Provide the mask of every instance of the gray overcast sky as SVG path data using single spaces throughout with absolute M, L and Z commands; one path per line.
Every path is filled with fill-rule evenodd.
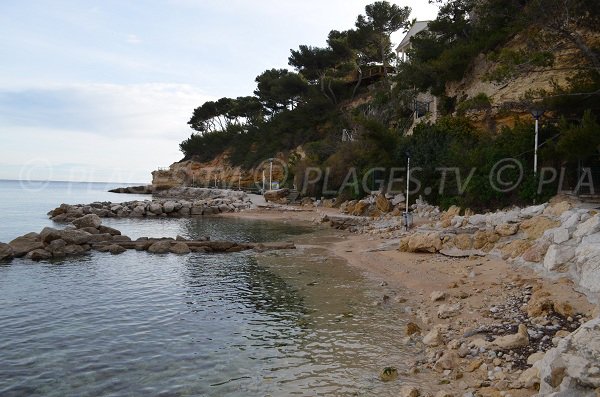
M 178 144 L 192 132 L 186 124 L 194 108 L 207 99 L 251 94 L 254 88 L 254 77 L 270 67 L 286 67 L 289 50 L 303 44 L 322 46 L 330 29 L 351 29 L 356 18 L 371 1 L 347 0 L 306 0 L 300 1 L 252 0 L 118 0 L 100 1 L 78 0 L 25 0 L 0 2 L 0 175 L 0 179 L 38 179 L 127 182 L 150 182 L 150 171 L 181 159 Z M 410 18 L 433 19 L 437 9 L 425 0 L 395 2 L 401 6 L 409 5 L 414 11 Z M 393 38 L 397 43 L 403 35 L 399 32 Z

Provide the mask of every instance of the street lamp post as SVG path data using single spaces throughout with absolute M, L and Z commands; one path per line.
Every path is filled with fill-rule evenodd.
M 272 181 L 273 163 L 273 159 L 270 159 L 270 164 L 269 181 L 269 190 L 272 190 Z
M 407 166 L 406 187 L 406 196 L 405 215 L 404 213 L 405 219 L 405 228 L 408 232 L 409 226 L 409 194 L 410 172 L 410 152 L 408 151 L 405 153 L 407 157 Z
M 545 111 L 539 108 L 535 108 L 531 110 L 531 113 L 535 120 L 535 137 L 534 160 L 534 176 L 538 175 L 537 174 L 538 164 L 538 146 L 539 125 L 539 121 L 540 117 L 542 117 Z

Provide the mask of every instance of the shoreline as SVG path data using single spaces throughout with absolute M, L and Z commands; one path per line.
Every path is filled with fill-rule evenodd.
M 335 230 L 339 240 L 316 245 L 360 272 L 373 281 L 374 293 L 382 296 L 374 305 L 392 304 L 403 307 L 410 322 L 406 329 L 398 330 L 398 337 L 404 343 L 421 347 L 421 354 L 414 359 L 405 375 L 431 387 L 417 393 L 437 393 L 441 396 L 462 396 L 474 391 L 482 396 L 508 396 L 519 397 L 532 396 L 538 394 L 535 377 L 532 373 L 532 364 L 587 320 L 598 316 L 599 308 L 566 277 L 547 277 L 533 269 L 498 258 L 474 256 L 463 258 L 453 258 L 438 254 L 400 252 L 400 239 Z M 273 209 L 252 209 L 220 215 L 225 217 L 315 224 L 324 215 L 340 214 L 337 209 L 296 207 L 292 210 L 282 207 Z M 527 343 L 509 348 L 493 347 L 492 342 L 503 338 L 516 338 L 521 324 L 525 325 L 529 334 Z M 561 313 L 545 311 L 548 304 L 557 308 Z

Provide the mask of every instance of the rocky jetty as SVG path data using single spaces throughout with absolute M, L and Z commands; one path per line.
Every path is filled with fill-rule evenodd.
M 139 186 L 134 186 L 117 188 L 109 190 L 109 192 L 113 193 L 132 194 L 153 194 L 156 190 L 156 188 L 152 185 L 141 185 Z
M 79 204 L 75 205 L 63 204 L 48 213 L 49 217 L 56 222 L 69 222 L 89 214 L 94 214 L 101 218 L 108 218 L 112 217 L 123 218 L 133 217 L 137 218 L 172 217 L 182 217 L 215 215 L 230 212 L 235 212 L 245 209 L 250 208 L 252 204 L 249 198 L 244 192 L 210 189 L 181 188 L 179 193 L 173 192 L 164 194 L 173 194 L 175 198 L 158 198 L 151 200 L 125 202 L 121 203 L 103 202 L 96 202 L 89 204 Z
M 128 250 L 145 251 L 156 254 L 187 254 L 191 252 L 214 253 L 227 253 L 251 250 L 262 251 L 284 249 L 295 249 L 295 244 L 288 242 L 262 243 L 240 243 L 225 241 L 212 241 L 207 237 L 194 240 L 189 240 L 179 236 L 175 238 L 155 238 L 143 237 L 133 240 L 116 229 L 102 225 L 101 218 L 95 214 L 87 214 L 73 220 L 65 229 L 59 229 L 46 227 L 39 233 L 31 233 L 18 237 L 7 244 L 0 242 L 0 260 L 4 261 L 23 257 L 35 261 L 57 259 L 84 254 L 92 250 L 114 254 L 120 254 Z

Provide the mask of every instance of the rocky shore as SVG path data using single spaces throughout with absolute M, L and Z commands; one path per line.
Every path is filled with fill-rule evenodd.
M 39 233 L 32 232 L 19 237 L 6 244 L 0 242 L 0 261 L 5 261 L 23 257 L 34 261 L 51 260 L 58 260 L 68 257 L 82 255 L 93 250 L 101 252 L 107 252 L 114 255 L 120 254 L 130 249 L 157 254 L 187 254 L 191 252 L 212 253 L 229 253 L 255 249 L 259 251 L 295 248 L 294 244 L 289 242 L 277 243 L 240 243 L 225 241 L 211 241 L 208 236 L 197 240 L 189 240 L 179 236 L 175 238 L 155 238 L 143 237 L 133 240 L 116 229 L 102 225 L 101 218 L 95 214 L 87 214 L 75 219 L 65 229 L 58 229 L 46 227 Z
M 105 202 L 96 202 L 88 204 L 79 204 L 75 205 L 63 204 L 48 213 L 49 217 L 56 222 L 70 222 L 89 214 L 93 214 L 103 218 L 122 218 L 185 217 L 215 215 L 223 213 L 234 212 L 251 207 L 252 203 L 248 195 L 243 192 L 218 189 L 186 188 L 175 188 L 155 194 L 156 199 L 140 201 L 131 201 L 119 203 Z

